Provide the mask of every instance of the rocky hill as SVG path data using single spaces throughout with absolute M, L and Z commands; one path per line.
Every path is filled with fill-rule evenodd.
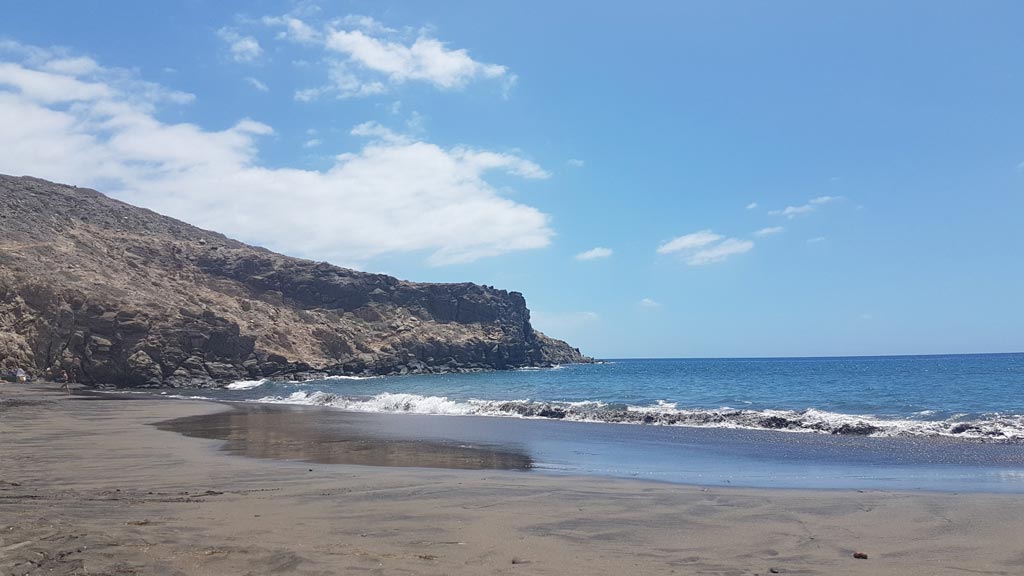
M 81 382 L 133 387 L 180 387 L 209 386 L 242 379 L 328 375 L 394 374 L 510 368 L 590 361 L 576 349 L 533 330 L 522 294 L 474 284 L 437 284 L 415 283 L 276 254 L 107 197 L 95 191 L 31 178 L 0 176 L 0 370 L 20 366 L 35 373 L 74 368 Z

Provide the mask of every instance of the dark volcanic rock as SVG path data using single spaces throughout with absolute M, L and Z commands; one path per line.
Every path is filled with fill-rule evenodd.
M 17 366 L 40 372 L 57 367 L 75 371 L 80 382 L 136 387 L 209 386 L 240 379 L 268 377 L 321 377 L 326 374 L 396 374 L 510 368 L 590 361 L 576 349 L 533 330 L 523 295 L 476 284 L 424 284 L 283 256 L 109 198 L 97 192 L 36 179 L 0 176 L 0 212 L 4 232 L 0 239 L 0 369 Z

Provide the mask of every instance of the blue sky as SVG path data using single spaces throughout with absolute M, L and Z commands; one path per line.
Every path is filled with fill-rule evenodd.
M 0 26 L 0 171 L 95 187 L 125 200 L 286 253 L 422 281 L 472 281 L 524 292 L 539 328 L 600 357 L 790 356 L 1024 351 L 1024 83 L 1023 5 L 1015 2 L 634 2 L 630 3 L 454 2 L 33 2 L 7 3 Z

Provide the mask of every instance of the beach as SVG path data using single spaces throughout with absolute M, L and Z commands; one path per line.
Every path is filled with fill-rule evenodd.
M 320 456 L 303 454 L 289 430 L 275 429 L 274 418 L 243 418 L 247 427 L 259 427 L 263 445 L 278 449 L 257 454 L 221 449 L 233 440 L 197 438 L 152 426 L 168 420 L 250 409 L 200 401 L 68 395 L 47 384 L 20 386 L 4 384 L 0 396 L 0 570 L 5 574 L 324 574 L 351 572 L 387 574 L 958 574 L 963 573 L 1018 574 L 1024 571 L 1024 501 L 1017 495 L 839 490 L 779 490 L 697 486 L 594 477 L 555 476 L 522 472 L 515 454 L 429 450 L 423 464 L 448 468 L 404 467 L 416 446 L 342 442 L 344 450 L 377 454 L 376 465 L 330 463 L 331 437 L 317 443 Z M 315 419 L 322 410 L 308 410 L 303 416 Z M 379 461 L 391 450 L 391 462 Z

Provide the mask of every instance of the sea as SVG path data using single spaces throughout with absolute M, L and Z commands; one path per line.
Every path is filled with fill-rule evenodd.
M 1024 354 L 948 355 L 809 358 L 689 359 L 623 359 L 547 368 L 453 374 L 361 378 L 336 377 L 298 382 L 271 380 L 243 381 L 218 390 L 176 391 L 176 395 L 246 403 L 311 406 L 361 424 L 367 433 L 386 439 L 500 448 L 524 453 L 536 473 L 619 477 L 704 485 L 788 488 L 1024 492 Z

